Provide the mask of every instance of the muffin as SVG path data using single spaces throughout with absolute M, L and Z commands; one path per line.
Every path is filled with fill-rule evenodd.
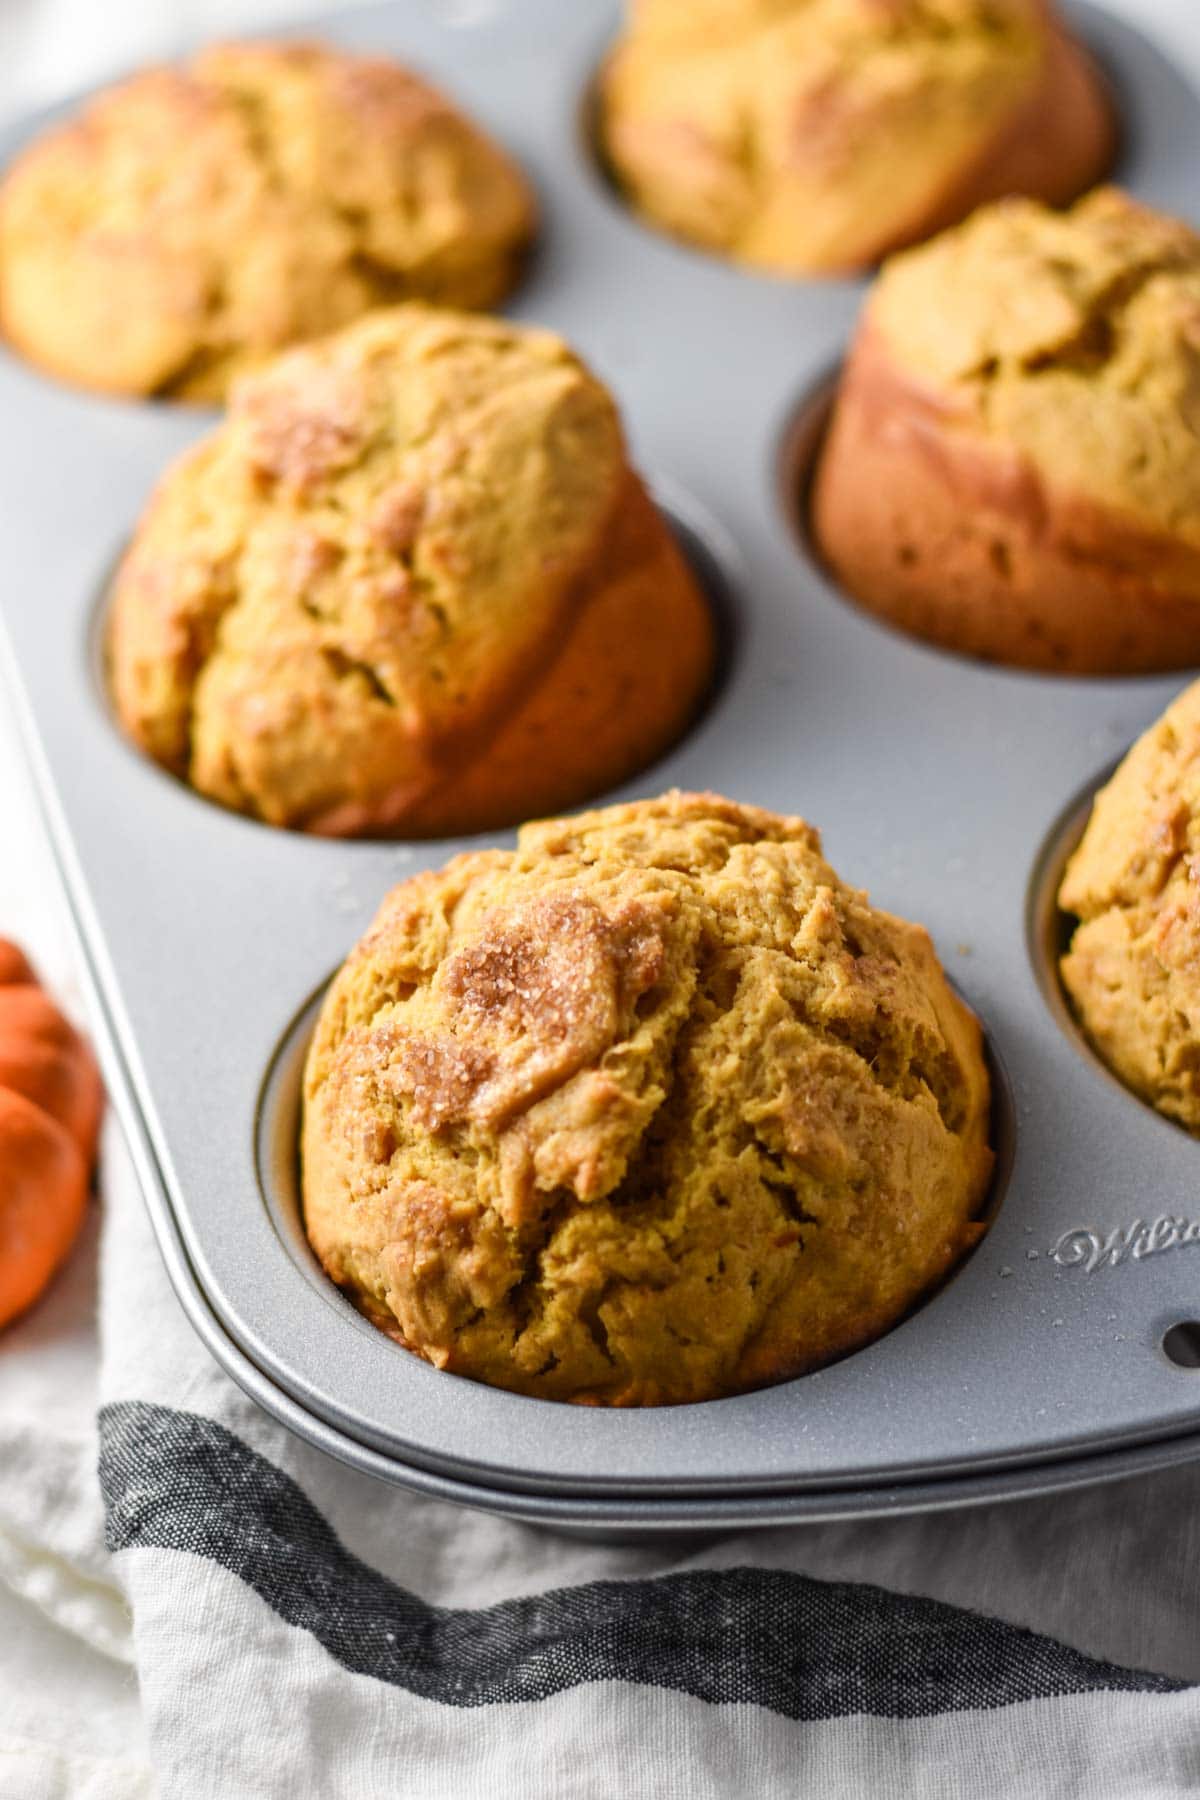
M 522 828 L 515 850 L 467 853 L 394 889 L 328 992 L 307 1061 L 302 1134 L 303 1207 L 308 1236 L 325 1269 L 377 1326 L 438 1367 L 544 1399 L 626 1405 L 700 1401 L 788 1378 L 868 1342 L 897 1321 L 976 1242 L 989 1171 L 989 1084 L 977 1021 L 950 989 L 925 931 L 876 909 L 831 870 L 809 825 L 707 794 L 676 794 Z
M 1131 749 L 1106 787 L 1098 794 L 1083 838 L 1067 866 L 1058 895 L 1060 908 L 1078 920 L 1061 965 L 1062 980 L 1086 1036 L 1112 1071 L 1144 1100 L 1191 1131 L 1200 1133 L 1200 682 L 1189 687 Z
M 1061 215 L 1024 200 L 996 204 L 932 243 L 889 262 L 870 295 L 842 380 L 814 486 L 810 516 L 816 547 L 842 585 L 868 608 L 911 633 L 960 652 L 1034 669 L 1080 673 L 1122 673 L 1194 666 L 1200 655 L 1200 238 L 1187 226 L 1104 189 Z
M 663 751 L 688 723 L 709 684 L 715 652 L 711 612 L 674 539 L 630 466 L 614 401 L 569 349 L 550 333 L 412 304 L 375 313 L 329 338 L 289 352 L 237 385 L 226 421 L 167 472 L 115 577 L 108 637 L 112 690 L 120 722 L 144 751 L 213 800 L 269 823 L 333 835 L 440 835 L 488 828 L 569 805 L 618 783 Z
M 210 48 L 185 67 L 149 69 L 98 97 L 71 123 L 50 130 L 18 156 L 0 190 L 0 326 L 19 351 L 63 379 L 114 393 L 219 399 L 235 373 L 292 342 L 334 330 L 373 307 L 412 297 L 464 308 L 489 308 L 512 286 L 536 219 L 531 190 L 507 156 L 433 88 L 393 62 L 310 44 L 252 43 Z
M 744 263 L 787 276 L 851 272 L 959 220 L 980 203 L 1014 192 L 1065 204 L 1105 174 L 1115 152 L 1114 122 L 1106 91 L 1091 63 L 1042 0 L 633 0 L 627 31 L 602 71 L 598 127 L 604 155 L 634 207 L 660 228 Z

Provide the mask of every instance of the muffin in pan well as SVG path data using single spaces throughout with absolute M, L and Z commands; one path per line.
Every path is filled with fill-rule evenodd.
M 0 326 L 28 358 L 68 381 L 110 392 L 219 400 L 237 373 L 286 345 L 334 330 L 373 307 L 412 297 L 467 309 L 492 307 L 513 285 L 536 224 L 536 206 L 524 177 L 504 152 L 436 90 L 398 64 L 314 44 L 250 43 L 212 47 L 184 66 L 152 68 L 99 95 L 77 118 L 44 134 L 18 156 L 0 188 Z
M 1144 1100 L 1194 1133 L 1200 1132 L 1200 682 L 1188 687 L 1136 743 L 1096 799 L 1085 833 L 1065 872 L 1058 896 L 1060 908 L 1078 920 L 1060 967 L 1062 980 L 1087 1038 L 1114 1073 Z
M 1100 190 L 1063 214 L 1023 200 L 998 203 L 931 243 L 888 263 L 870 294 L 843 374 L 811 498 L 811 530 L 819 553 L 849 593 L 896 626 L 957 651 L 1029 668 L 1072 673 L 1123 673 L 1194 666 L 1200 658 L 1200 237 L 1188 226 L 1109 190 Z
M 668 528 L 630 466 L 614 400 L 557 336 L 527 327 L 412 304 L 378 312 L 327 339 L 291 351 L 237 386 L 226 422 L 168 470 L 115 577 L 108 633 L 110 675 L 118 717 L 137 745 L 211 799 L 269 823 L 333 835 L 451 835 L 504 825 L 596 795 L 646 765 L 683 731 L 709 687 L 715 657 L 711 609 Z
M 989 1082 L 977 1020 L 950 989 L 925 930 L 873 908 L 831 870 L 809 825 L 707 794 L 676 794 L 523 827 L 514 850 L 470 853 L 395 887 L 328 991 L 306 1065 L 301 1181 L 306 1232 L 325 1269 L 377 1326 L 438 1367 L 541 1398 L 622 1405 L 699 1401 L 788 1378 L 876 1338 L 940 1280 L 978 1239 L 989 1174 Z
M 955 222 L 983 202 L 1014 192 L 1064 204 L 1098 181 L 1111 166 L 1117 136 L 1105 83 L 1045 0 L 631 0 L 627 28 L 603 69 L 598 95 L 598 130 L 603 153 L 634 208 L 666 231 L 766 271 L 789 276 L 851 272 Z

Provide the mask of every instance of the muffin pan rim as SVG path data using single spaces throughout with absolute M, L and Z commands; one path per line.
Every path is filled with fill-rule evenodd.
M 551 234 L 541 268 L 536 268 L 511 309 L 519 317 L 536 317 L 561 330 L 610 381 L 627 415 L 634 414 L 634 458 L 643 468 L 670 468 L 673 480 L 729 526 L 747 562 L 755 600 L 748 608 L 745 667 L 736 671 L 717 712 L 723 717 L 700 722 L 700 742 L 668 758 L 668 769 L 693 785 L 729 786 L 740 797 L 811 814 L 817 824 L 825 824 L 830 858 L 848 880 L 872 886 L 876 900 L 933 926 L 950 973 L 978 1008 L 1000 1056 L 1015 1072 L 1018 1020 L 1029 1021 L 1031 1006 L 1042 1007 L 1025 949 L 1023 902 L 1032 853 L 1044 835 L 1035 815 L 1026 821 L 1024 859 L 1016 883 L 973 839 L 969 861 L 977 882 L 986 875 L 1000 881 L 1012 941 L 1005 945 L 1005 982 L 989 961 L 993 949 L 984 933 L 971 950 L 975 960 L 956 961 L 955 926 L 968 927 L 968 890 L 948 865 L 940 884 L 929 885 L 928 871 L 915 868 L 911 852 L 928 853 L 925 839 L 897 843 L 895 856 L 871 835 L 876 824 L 891 826 L 889 804 L 906 786 L 892 766 L 894 748 L 887 729 L 897 722 L 894 687 L 901 681 L 911 683 L 914 704 L 935 716 L 941 688 L 954 688 L 968 767 L 979 750 L 971 709 L 999 685 L 1019 705 L 1022 696 L 1044 711 L 1051 693 L 1062 696 L 1061 711 L 1078 724 L 1080 736 L 1111 709 L 1119 716 L 1104 725 L 1111 736 L 1124 743 L 1163 689 L 1164 678 L 1048 684 L 1045 678 L 972 667 L 888 634 L 886 645 L 876 626 L 814 590 L 785 534 L 772 487 L 772 451 L 779 440 L 779 388 L 775 369 L 747 371 L 754 392 L 750 399 L 729 390 L 728 370 L 713 369 L 710 376 L 718 415 L 720 395 L 738 424 L 753 416 L 754 430 L 732 434 L 741 462 L 732 462 L 727 486 L 696 458 L 695 393 L 680 395 L 678 407 L 666 412 L 654 366 L 639 362 L 637 345 L 623 343 L 619 331 L 597 313 L 594 298 L 605 299 L 603 284 L 589 297 L 578 277 L 598 278 L 597 255 L 624 245 L 630 267 L 640 257 L 647 276 L 663 283 L 676 302 L 685 290 L 706 307 L 740 306 L 742 319 L 779 334 L 776 343 L 795 359 L 788 366 L 789 392 L 793 395 L 849 336 L 849 312 L 860 289 L 844 283 L 798 284 L 795 293 L 707 260 L 702 274 L 693 252 L 643 232 L 636 247 L 630 242 L 630 222 L 621 211 L 604 219 L 598 209 L 608 204 L 580 190 L 579 169 L 547 167 L 546 181 L 538 180 L 549 207 L 548 231 Z M 38 622 L 23 615 L 20 582 L 13 583 L 11 628 L 19 641 L 16 652 L 38 689 L 36 709 L 45 738 L 38 762 L 53 769 L 49 805 L 65 878 L 88 940 L 96 947 L 97 973 L 110 1016 L 110 1029 L 128 1062 L 128 1084 L 149 1125 L 169 1190 L 172 1223 L 180 1225 L 199 1283 L 222 1313 L 222 1329 L 237 1326 L 238 1352 L 261 1364 L 264 1348 L 303 1389 L 306 1371 L 269 1339 L 290 1323 L 282 1315 L 295 1290 L 286 1284 L 273 1286 L 278 1271 L 263 1270 L 269 1294 L 255 1316 L 252 1296 L 231 1287 L 238 1259 L 255 1250 L 237 1230 L 236 1193 L 225 1216 L 201 1218 L 195 1191 L 194 1145 L 185 1151 L 178 1114 L 163 1117 L 184 1061 L 177 1035 L 165 1031 L 156 1015 L 176 1011 L 185 991 L 178 965 L 159 970 L 161 991 L 148 991 L 142 970 L 135 966 L 136 931 L 119 915 L 120 898 L 132 895 L 148 906 L 166 894 L 175 912 L 172 965 L 186 964 L 189 950 L 204 941 L 201 915 L 213 891 L 203 865 L 207 857 L 226 858 L 239 900 L 261 882 L 268 895 L 288 891 L 302 865 L 305 888 L 313 909 L 325 906 L 320 930 L 307 917 L 296 921 L 295 968 L 310 969 L 302 984 L 293 972 L 281 977 L 278 995 L 267 978 L 276 966 L 254 971 L 265 1013 L 248 1021 L 235 1002 L 239 977 L 250 967 L 245 944 L 231 943 L 226 970 L 227 989 L 204 994 L 210 1035 L 224 1032 L 230 1043 L 227 1099 L 234 1081 L 253 1065 L 259 1077 L 283 1018 L 335 959 L 313 947 L 336 941 L 342 955 L 366 922 L 339 913 L 327 876 L 351 847 L 294 838 L 291 833 L 245 832 L 231 839 L 224 827 L 248 823 L 216 808 L 176 809 L 177 792 L 152 795 L 146 769 L 126 763 L 121 780 L 128 804 L 120 819 L 113 816 L 104 777 L 115 774 L 113 743 L 102 744 L 82 690 L 82 656 L 78 667 L 58 668 L 48 643 L 37 658 Z M 32 436 L 74 426 L 87 439 L 87 455 L 73 441 L 62 446 L 66 477 L 76 476 L 79 528 L 73 543 L 41 542 L 26 530 L 27 520 L 12 518 L 0 528 L 12 569 L 26 569 L 39 587 L 61 600 L 61 610 L 73 630 L 81 621 L 69 617 L 83 590 L 92 598 L 104 551 L 111 550 L 114 521 L 128 520 L 172 448 L 210 423 L 208 415 L 90 399 L 43 381 L 7 356 L 0 365 L 0 396 L 27 409 Z M 896 1364 L 895 1347 L 905 1344 L 909 1401 L 919 1394 L 913 1380 L 914 1352 L 917 1358 L 940 1356 L 943 1374 L 958 1371 L 946 1360 L 954 1346 L 927 1325 L 930 1314 L 949 1312 L 940 1302 L 969 1284 L 974 1301 L 984 1298 L 994 1315 L 997 1295 L 1011 1312 L 1011 1297 L 1022 1291 L 1023 1318 L 1043 1349 L 1072 1342 L 1081 1353 L 1089 1344 L 1078 1288 L 1064 1286 L 1078 1271 L 1055 1271 L 1056 1284 L 1034 1292 L 1022 1267 L 1006 1272 L 996 1264 L 1003 1249 L 996 1228 L 952 1287 L 891 1334 L 821 1374 L 760 1392 L 747 1400 L 761 1402 L 766 1396 L 775 1430 L 794 1434 L 795 1442 L 780 1447 L 793 1459 L 770 1477 L 780 1491 L 826 1492 L 831 1486 L 828 1460 L 806 1454 L 801 1438 L 829 1402 L 820 1398 L 832 1388 L 844 1398 L 845 1370 L 852 1372 L 850 1404 L 857 1393 L 864 1415 L 856 1423 L 885 1448 L 896 1396 L 878 1374 L 881 1359 Z M 493 1432 L 513 1415 L 504 1404 L 536 1409 L 536 1418 L 552 1414 L 575 1421 L 570 1432 L 542 1425 L 532 1434 L 540 1440 L 513 1475 L 527 1486 L 549 1493 L 568 1479 L 589 1491 L 600 1485 L 617 1494 L 623 1485 L 637 1486 L 635 1462 L 646 1444 L 669 1439 L 675 1445 L 671 1467 L 653 1479 L 664 1490 L 709 1477 L 697 1475 L 697 1458 L 721 1448 L 698 1415 L 729 1417 L 727 1401 L 652 1413 L 582 1415 L 580 1409 L 549 1407 L 424 1370 L 426 1396 L 437 1393 L 437 1410 L 493 1417 Z M 877 775 L 878 803 L 870 817 L 855 814 L 858 793 L 843 769 L 823 769 L 830 756 L 848 746 L 826 729 L 831 675 L 846 683 L 841 724 L 854 704 L 862 769 Z M 1166 1384 L 1154 1405 L 1126 1430 L 1182 1440 L 1200 1417 L 1200 1396 L 1193 1397 L 1179 1371 L 1160 1371 Z M 1186 1258 L 1145 1262 L 1130 1273 L 1141 1285 L 1137 1308 L 1142 1326 L 1176 1317 L 1182 1303 L 1171 1300 L 1186 1272 Z M 367 33 L 383 48 L 399 51 L 402 26 L 395 8 L 375 8 L 305 28 L 326 29 L 336 39 Z M 1053 1459 L 1076 1455 L 1081 1445 L 1120 1439 L 1109 1418 L 1109 1429 L 1101 1418 L 1093 1435 L 1067 1424 L 1042 1428 L 1041 1443 L 1010 1452 Z M 355 879 L 373 888 L 373 899 L 406 869 L 392 845 L 354 845 Z M 598 1466 L 555 1472 L 544 1439 L 584 1434 L 599 1448 Z M 842 1494 L 879 1486 L 878 1472 L 896 1473 L 913 1465 L 864 1457 L 837 1477 Z M 421 1398 L 416 1385 L 399 1372 L 402 1360 L 415 1363 L 392 1345 L 369 1332 L 372 1355 L 364 1360 L 377 1376 L 392 1371 L 397 1385 Z M 737 778 L 712 779 L 740 726 L 755 723 L 758 739 L 745 745 Z M 977 1471 L 1001 1466 L 994 1448 L 971 1444 L 965 1420 L 957 1434 L 963 1459 L 955 1465 Z M 571 44 L 543 45 L 524 54 L 543 65 L 551 53 L 566 82 L 580 61 Z M 196 862 L 195 892 L 171 883 L 158 863 L 169 864 L 173 854 L 190 854 Z M 514 135 L 496 122 L 452 71 L 446 84 L 508 144 Z M 1051 1020 L 1034 1030 L 1037 1050 L 1071 1088 L 1065 1045 L 1061 1056 L 1049 1049 Z M 35 465 L 28 474 L 46 526 L 58 517 L 41 471 Z M 762 715 L 803 716 L 803 730 L 772 738 Z M 712 1476 L 740 1492 L 761 1492 L 749 1469 Z M 911 786 L 916 790 L 930 773 L 927 743 L 914 747 Z M 1061 1306 L 1064 1337 L 1055 1340 L 1050 1316 L 1038 1320 L 1041 1295 L 1056 1295 L 1049 1307 Z M 311 1383 L 309 1412 L 314 1432 L 330 1429 L 315 1416 L 329 1405 L 320 1383 Z M 119 479 L 112 468 L 100 468 L 94 459 L 123 448 L 130 458 Z M 232 1136 L 254 1096 L 240 1095 L 224 1127 Z M 4 446 L 10 480 L 21 475 L 28 457 Z M 1119 43 L 1146 44 L 1131 26 L 1109 24 Z M 1192 95 L 1187 141 L 1200 144 L 1200 112 Z M 219 1189 L 229 1170 L 219 1158 L 211 1165 L 207 1184 Z M 418 850 L 426 862 L 441 857 L 447 844 L 432 839 Z M 545 301 L 546 284 L 563 283 L 561 312 Z M 562 23 L 552 4 L 525 8 L 525 32 L 534 11 Z M 424 1445 L 426 1459 L 451 1464 L 454 1453 Z M 518 158 L 538 175 L 538 163 L 523 142 L 516 144 Z M 152 857 L 132 830 L 144 812 Z M 634 1460 L 615 1468 L 611 1451 L 624 1443 Z M 1036 1127 L 1019 1121 L 1023 1142 L 1036 1137 L 1045 1121 L 1035 1118 Z M 465 42 L 463 31 L 444 35 L 447 55 Z M 344 1389 L 355 1389 L 348 1346 L 343 1367 Z M 541 119 L 559 153 L 557 119 Z M 955 1304 L 954 1311 L 963 1325 L 972 1305 L 970 1298 Z M 390 1433 L 398 1469 L 406 1466 L 396 1431 Z M 1075 742 L 1072 766 L 1081 777 L 1088 771 Z M 1014 1188 L 997 1225 L 1004 1228 L 1017 1196 Z M 239 1171 L 249 1153 L 250 1121 L 239 1154 Z M 583 27 L 593 45 L 598 7 Z M 1149 1142 L 1147 1132 L 1135 1126 L 1130 1135 L 1139 1145 Z M 649 429 L 654 448 L 644 450 L 637 432 Z M 1013 1261 L 1020 1255 L 1020 1239 L 1005 1241 Z M 1111 1369 L 1105 1386 L 1105 1399 L 1116 1398 Z M 1040 1237 L 1038 1275 L 1044 1272 L 1046 1246 Z M 1105 760 L 1099 749 L 1087 752 L 1090 765 Z M 378 1437 L 379 1419 L 359 1422 Z M 106 824 L 121 840 L 112 844 L 100 828 Z M 947 1399 L 947 1384 L 933 1389 L 941 1402 Z M 940 1471 L 952 1465 L 944 1455 L 935 1464 Z M 487 1469 L 487 1460 L 474 1457 L 472 1467 Z M 594 236 L 594 255 L 580 233 Z M 775 690 L 791 682 L 786 701 Z M 1098 31 L 1103 15 L 1088 12 Z M 561 205 L 565 194 L 579 215 Z M 579 13 L 570 20 L 569 31 L 578 29 Z M 246 1029 L 250 1041 L 243 1045 L 237 1034 Z M 791 751 L 786 774 L 778 766 Z M 418 67 L 432 62 L 414 53 Z M 1064 774 L 1063 787 L 1079 786 Z M 691 1414 L 695 1428 L 679 1421 Z M 526 122 L 513 116 L 514 131 Z M 111 724 L 104 718 L 104 730 L 112 737 Z
M 404 1489 L 560 1529 L 617 1528 L 634 1536 L 692 1530 L 717 1530 L 906 1514 L 1038 1495 L 1173 1467 L 1200 1454 L 1200 1441 L 1182 1433 L 1099 1454 L 1018 1467 L 989 1476 L 904 1483 L 889 1488 L 855 1487 L 851 1492 L 759 1493 L 735 1498 L 705 1495 L 665 1498 L 586 1498 L 516 1489 L 494 1489 L 390 1458 L 318 1421 L 318 1431 L 293 1397 L 280 1390 L 226 1337 L 188 1263 L 168 1199 L 139 1158 L 157 1241 L 190 1321 L 227 1374 L 271 1414 L 341 1461 Z M 132 1141 L 139 1128 L 136 1112 L 130 1117 L 128 1088 L 106 1061 L 106 1080 L 124 1097 L 123 1124 Z M 87 981 L 94 1007 L 101 1004 L 92 980 Z

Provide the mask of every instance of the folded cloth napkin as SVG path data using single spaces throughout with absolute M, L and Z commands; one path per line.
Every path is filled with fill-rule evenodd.
M 99 1210 L 71 1265 L 38 1310 L 0 1338 L 0 1800 L 285 1799 L 385 1793 L 416 1799 L 539 1798 L 919 1795 L 1176 1797 L 1200 1790 L 1200 1467 L 1061 1497 L 942 1515 L 750 1534 L 640 1548 L 593 1546 L 412 1496 L 342 1469 L 262 1415 L 221 1373 L 191 1331 L 167 1283 L 123 1148 L 109 1128 Z M 0 101 L 99 73 L 110 58 L 175 48 L 172 31 L 193 36 L 238 24 L 238 0 L 155 8 L 144 0 L 0 0 Z M 21 935 L 70 1003 L 70 960 L 48 861 L 0 710 L 0 931 Z M 1142 0 L 1138 14 L 1195 35 L 1190 0 Z
M 110 1166 L 101 1274 L 100 1474 L 113 1572 L 128 1602 L 150 1758 L 168 1796 L 401 1794 L 448 1800 L 483 1794 L 520 1797 L 862 1795 L 1172 1795 L 1196 1792 L 1200 1775 L 1200 1597 L 1196 1590 L 1199 1473 L 1191 1470 L 1082 1495 L 914 1520 L 741 1535 L 657 1548 L 596 1547 L 402 1493 L 342 1469 L 263 1416 L 210 1362 L 168 1291 L 139 1198 L 123 1169 Z

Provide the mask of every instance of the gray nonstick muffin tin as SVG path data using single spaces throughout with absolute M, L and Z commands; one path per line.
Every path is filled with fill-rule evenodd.
M 707 787 L 813 820 L 837 869 L 886 907 L 929 925 L 952 978 L 983 1021 L 996 1074 L 999 1165 L 990 1234 L 947 1284 L 885 1338 L 816 1374 L 742 1397 L 672 1409 L 608 1410 L 539 1403 L 433 1370 L 368 1326 L 316 1268 L 298 1224 L 295 1147 L 299 1070 L 315 997 L 395 880 L 453 855 L 459 843 L 337 843 L 272 830 L 213 808 L 144 760 L 117 734 L 107 705 L 99 647 L 106 580 L 155 480 L 174 452 L 212 426 L 210 414 L 157 404 L 108 402 L 66 389 L 0 352 L 1 604 L 10 687 L 91 982 L 100 1046 L 172 1281 L 195 1326 L 232 1376 L 294 1431 L 348 1462 L 402 1485 L 570 1529 L 649 1531 L 907 1511 L 1078 1484 L 1200 1455 L 1200 1224 L 1200 1146 L 1126 1093 L 1086 1051 L 1054 980 L 1054 878 L 1096 781 L 1187 677 L 1093 681 L 1014 674 L 942 654 L 880 627 L 835 592 L 808 554 L 798 499 L 831 376 L 851 334 L 863 283 L 768 281 L 669 241 L 637 223 L 606 184 L 587 142 L 589 84 L 617 17 L 605 0 L 419 5 L 409 2 L 320 21 L 319 31 L 349 46 L 394 53 L 441 81 L 521 158 L 541 191 L 542 243 L 510 312 L 561 330 L 617 392 L 636 455 L 737 624 L 730 669 L 708 712 L 670 756 L 608 799 Z M 1140 197 L 1187 214 L 1200 168 L 1200 103 L 1146 40 L 1100 11 L 1081 7 L 1072 16 L 1114 78 L 1127 132 L 1120 178 Z M 0 141 L 5 161 L 45 117 Z

